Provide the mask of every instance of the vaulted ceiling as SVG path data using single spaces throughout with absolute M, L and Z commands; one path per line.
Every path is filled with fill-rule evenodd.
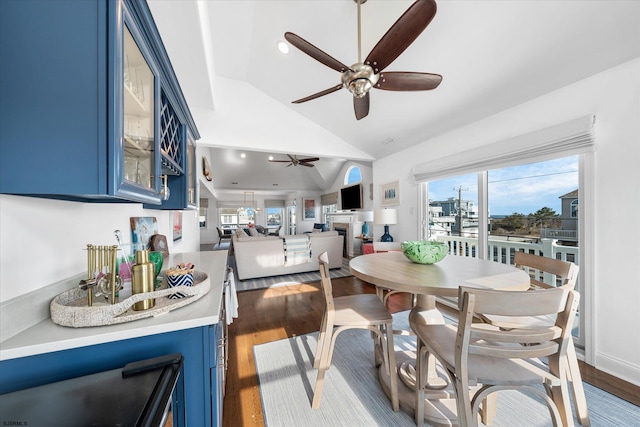
M 370 162 L 519 104 L 640 56 L 640 1 L 603 0 L 495 1 L 485 0 L 437 0 L 437 13 L 428 27 L 386 70 L 440 73 L 444 79 L 436 90 L 417 92 L 371 91 L 371 113 L 359 122 L 354 116 L 352 95 L 345 89 L 299 105 L 290 102 L 339 84 L 341 75 L 291 46 L 289 54 L 281 54 L 275 46 L 287 30 L 297 34 L 348 66 L 358 61 L 357 8 L 354 0 L 241 1 L 147 0 L 201 134 L 200 144 L 214 148 L 219 159 L 231 159 L 239 151 L 264 152 L 265 156 L 250 169 L 258 179 L 250 185 L 255 190 L 273 189 L 273 181 L 289 179 L 310 187 L 331 185 L 344 159 Z M 362 57 L 366 56 L 386 31 L 413 2 L 406 0 L 368 0 L 362 7 Z M 274 167 L 263 158 L 268 154 L 288 154 L 321 156 L 316 168 Z M 234 168 L 222 170 L 219 189 L 232 185 Z M 293 173 L 314 175 L 303 179 Z M 332 160 L 323 171 L 322 162 Z

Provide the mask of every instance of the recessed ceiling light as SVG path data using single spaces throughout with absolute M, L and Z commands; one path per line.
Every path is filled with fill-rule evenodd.
M 274 158 L 271 154 L 268 158 L 268 160 L 272 161 Z
M 246 156 L 246 154 L 245 153 L 241 153 L 240 156 L 241 158 L 245 158 Z
M 288 54 L 289 52 L 289 45 L 284 41 L 281 40 L 277 42 L 277 47 L 279 51 L 283 54 Z

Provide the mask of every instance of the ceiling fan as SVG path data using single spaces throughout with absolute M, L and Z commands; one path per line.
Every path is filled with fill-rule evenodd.
M 282 162 L 289 163 L 287 167 L 300 165 L 308 167 L 313 167 L 315 166 L 309 162 L 319 161 L 319 157 L 306 158 L 300 159 L 295 155 L 291 155 L 287 154 L 290 160 L 277 160 L 269 159 L 270 162 Z
M 357 121 L 368 115 L 370 100 L 369 91 L 373 88 L 392 91 L 415 91 L 435 89 L 442 80 L 442 76 L 437 74 L 414 72 L 383 72 L 422 32 L 432 20 L 436 12 L 435 0 L 416 0 L 382 37 L 363 62 L 361 60 L 361 40 L 360 7 L 367 0 L 353 0 L 357 3 L 358 13 L 358 62 L 349 67 L 329 55 L 292 32 L 285 32 L 285 39 L 298 49 L 320 62 L 342 74 L 341 83 L 330 88 L 306 97 L 293 101 L 293 103 L 302 103 L 334 92 L 344 87 L 348 89 L 354 96 L 354 108 Z

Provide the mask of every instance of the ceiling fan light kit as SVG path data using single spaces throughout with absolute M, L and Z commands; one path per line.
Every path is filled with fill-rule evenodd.
M 436 89 L 442 80 L 442 76 L 437 74 L 417 72 L 388 72 L 383 74 L 382 71 L 407 49 L 429 24 L 435 15 L 437 9 L 435 0 L 416 0 L 382 37 L 363 62 L 361 58 L 361 39 L 360 6 L 367 0 L 353 0 L 357 3 L 358 13 L 358 62 L 349 67 L 339 61 L 292 32 L 285 32 L 285 39 L 301 51 L 325 65 L 341 73 L 341 84 L 337 85 L 314 94 L 294 101 L 296 104 L 306 102 L 337 91 L 344 87 L 354 96 L 354 111 L 358 121 L 369 114 L 369 106 L 370 90 L 374 88 L 391 91 L 419 91 Z

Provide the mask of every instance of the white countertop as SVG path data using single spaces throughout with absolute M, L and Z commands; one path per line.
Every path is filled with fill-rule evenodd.
M 170 255 L 164 262 L 163 269 L 182 263 L 193 262 L 196 270 L 206 272 L 209 276 L 211 283 L 210 291 L 198 301 L 156 317 L 151 317 L 131 322 L 107 326 L 80 328 L 73 328 L 57 325 L 49 318 L 5 341 L 0 344 L 0 361 L 99 344 L 215 324 L 220 321 L 219 315 L 223 299 L 223 290 L 227 261 L 227 251 L 181 253 Z

